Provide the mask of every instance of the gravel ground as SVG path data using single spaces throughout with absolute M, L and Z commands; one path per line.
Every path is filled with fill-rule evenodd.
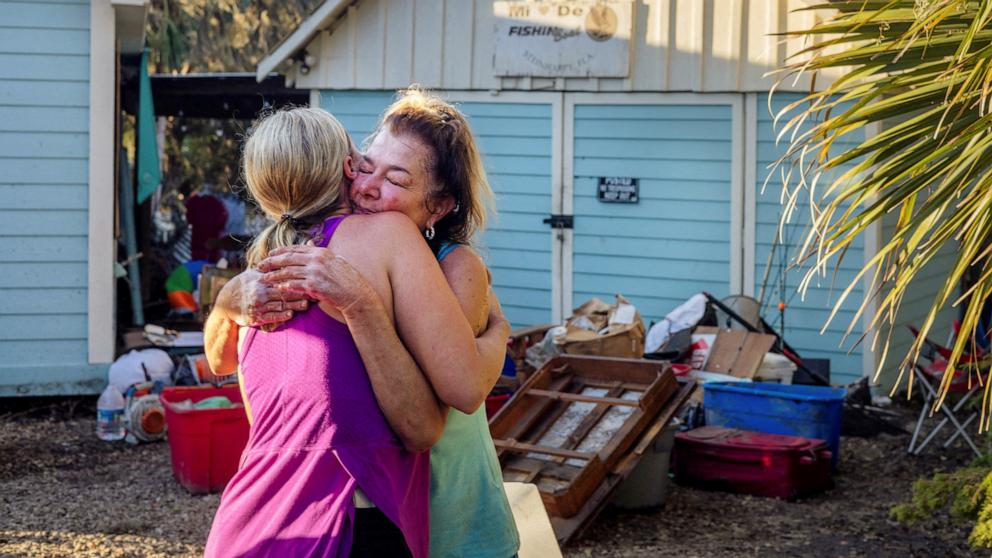
M 0 556 L 62 557 L 123 556 L 173 557 L 200 556 L 219 496 L 191 496 L 172 478 L 167 443 L 133 446 L 122 443 L 103 443 L 94 437 L 93 400 L 65 400 L 15 408 L 0 402 Z M 912 480 L 968 461 L 966 451 L 930 452 L 919 458 L 908 458 L 903 452 L 908 440 L 905 436 L 882 436 L 870 439 L 845 438 L 842 443 L 841 470 L 835 478 L 836 487 L 822 495 L 794 503 L 672 486 L 662 509 L 633 514 L 608 509 L 582 538 L 565 550 L 566 557 L 751 556 L 979 556 L 965 545 L 970 526 L 951 524 L 945 516 L 912 528 L 890 521 L 887 510 L 907 497 Z

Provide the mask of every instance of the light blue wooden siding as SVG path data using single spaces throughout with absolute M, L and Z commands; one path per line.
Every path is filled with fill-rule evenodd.
M 482 152 L 490 182 L 496 196 L 497 216 L 490 224 L 481 242 L 481 250 L 493 275 L 493 285 L 507 316 L 515 327 L 551 322 L 551 237 L 548 226 L 542 222 L 551 212 L 551 106 L 546 104 L 467 103 L 459 106 L 468 117 Z
M 611 301 L 614 293 L 621 292 L 639 309 L 646 324 L 660 319 L 695 293 L 706 290 L 721 298 L 729 293 L 730 276 L 732 112 L 731 106 L 670 105 L 576 105 L 574 143 L 574 246 L 573 301 L 576 307 L 592 296 Z M 637 177 L 640 182 L 640 202 L 636 204 L 610 204 L 597 201 L 598 177 Z
M 497 216 L 491 222 L 478 247 L 492 273 L 494 288 L 513 327 L 549 322 L 551 318 L 551 245 L 549 229 L 541 222 L 551 211 L 551 106 L 539 104 L 465 103 L 457 105 L 468 117 L 478 142 L 496 199 Z M 360 144 L 374 129 L 378 117 L 394 98 L 390 91 L 325 91 L 320 94 L 320 105 L 333 113 Z
M 831 362 L 831 381 L 835 384 L 845 384 L 862 376 L 865 372 L 862 360 L 862 345 L 850 350 L 863 331 L 860 318 L 846 341 L 842 341 L 845 331 L 863 300 L 863 290 L 860 283 L 852 292 L 825 332 L 820 333 L 835 302 L 863 264 L 863 239 L 858 239 L 855 246 L 845 256 L 838 273 L 834 275 L 832 265 L 828 274 L 811 284 L 804 299 L 797 290 L 806 268 L 787 270 L 794 263 L 809 220 L 809 204 L 807 200 L 799 204 L 790 225 L 784 231 L 783 242 L 776 251 L 767 283 L 763 316 L 801 356 L 809 358 L 828 358 Z M 787 148 L 788 138 L 784 138 L 779 145 L 775 144 L 776 133 L 773 114 L 769 112 L 766 95 L 758 95 L 757 133 L 756 214 L 755 278 L 755 297 L 759 294 L 781 214 L 780 196 L 782 191 L 781 175 L 777 170 L 766 184 L 769 168 Z M 798 98 L 795 94 L 774 94 L 771 110 L 776 113 Z M 778 302 L 783 299 L 786 303 L 783 328 L 777 306 Z M 835 148 L 844 149 L 848 144 L 839 144 Z M 824 188 L 829 181 L 820 180 Z
M 88 366 L 87 328 L 89 34 L 90 8 L 88 2 L 12 2 L 0 0 L 0 121 L 0 269 L 0 395 L 92 392 L 102 386 L 104 367 Z

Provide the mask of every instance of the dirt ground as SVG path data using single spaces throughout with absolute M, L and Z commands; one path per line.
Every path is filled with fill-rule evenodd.
M 103 443 L 94 436 L 94 403 L 90 400 L 63 400 L 26 407 L 0 404 L 0 556 L 63 557 L 114 556 L 170 557 L 200 556 L 219 496 L 190 496 L 171 476 L 168 443 L 133 446 L 123 443 Z M 908 527 L 889 519 L 889 508 L 907 497 L 912 480 L 967 462 L 971 457 L 959 448 L 949 452 L 929 451 L 919 459 L 905 456 L 906 436 L 882 436 L 870 439 L 843 438 L 836 487 L 822 495 L 795 503 L 690 489 L 673 485 L 662 508 L 638 514 L 608 509 L 584 536 L 564 550 L 566 557 L 749 556 L 987 556 L 988 552 L 972 552 L 966 545 L 969 525 L 952 524 L 945 515 L 920 526 Z

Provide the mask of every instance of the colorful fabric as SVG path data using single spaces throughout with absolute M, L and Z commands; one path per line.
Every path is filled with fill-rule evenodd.
M 239 470 L 224 491 L 206 547 L 205 556 L 272 556 L 317 557 L 348 556 L 352 545 L 355 512 L 352 495 L 358 485 L 384 514 L 399 527 L 414 558 L 427 557 L 429 526 L 428 515 L 429 455 L 408 453 L 391 430 L 378 405 L 362 361 L 348 328 L 315 305 L 272 332 L 250 329 L 241 347 L 240 360 L 244 388 L 254 419 Z M 322 239 L 329 239 L 342 218 L 334 218 L 325 223 Z

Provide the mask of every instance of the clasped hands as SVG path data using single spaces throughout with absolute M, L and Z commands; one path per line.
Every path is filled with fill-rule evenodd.
M 362 275 L 347 260 L 328 249 L 309 244 L 275 249 L 258 266 L 257 270 L 245 271 L 241 292 L 244 299 L 240 305 L 247 325 L 259 326 L 276 325 L 292 318 L 293 312 L 305 311 L 312 302 L 323 303 L 345 312 L 354 305 L 369 301 L 369 296 L 375 294 Z

